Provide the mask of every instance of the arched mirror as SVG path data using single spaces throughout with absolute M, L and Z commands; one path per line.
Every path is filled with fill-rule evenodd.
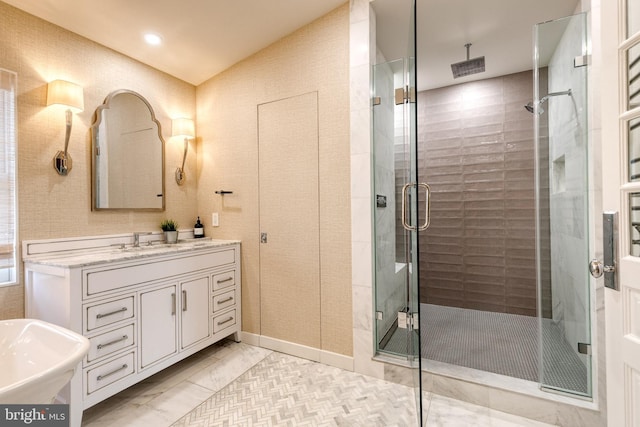
M 137 210 L 164 210 L 165 205 L 164 190 L 164 141 L 161 134 L 161 126 L 156 118 L 152 107 L 146 99 L 138 93 L 128 90 L 118 90 L 109 94 L 102 105 L 97 108 L 92 129 L 92 144 L 93 210 L 114 209 Z

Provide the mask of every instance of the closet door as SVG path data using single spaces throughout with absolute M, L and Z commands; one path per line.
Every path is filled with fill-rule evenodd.
M 318 139 L 318 118 L 317 93 L 313 92 L 258 105 L 259 183 L 260 237 L 260 278 L 261 335 L 298 344 L 320 348 L 320 279 L 319 256 Z

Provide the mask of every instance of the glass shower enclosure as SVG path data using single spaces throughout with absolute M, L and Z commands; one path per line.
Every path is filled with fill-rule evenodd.
M 587 267 L 590 249 L 589 190 L 587 81 L 589 58 L 589 45 L 587 17 L 585 13 L 539 24 L 534 27 L 535 50 L 534 55 L 534 99 L 533 108 L 535 127 L 537 184 L 536 188 L 537 212 L 536 238 L 537 242 L 538 310 L 540 336 L 539 369 L 541 388 L 586 397 L 592 397 L 591 312 L 590 278 Z
M 401 3 L 406 6 L 408 37 L 396 51 L 404 56 L 400 59 L 379 63 L 373 66 L 372 73 L 373 157 L 374 203 L 375 299 L 375 351 L 377 355 L 390 356 L 397 364 L 407 367 L 415 393 L 418 424 L 422 424 L 420 332 L 417 259 L 418 255 L 418 232 L 428 226 L 428 210 L 417 208 L 428 204 L 428 185 L 417 182 L 417 141 L 415 49 L 415 1 Z M 393 0 L 384 4 L 397 8 L 399 4 Z M 376 5 L 382 7 L 382 0 Z
M 420 412 L 420 363 L 419 306 L 417 268 L 417 231 L 426 228 L 428 219 L 425 209 L 420 209 L 420 220 L 418 213 L 418 205 L 424 206 L 428 199 L 428 185 L 417 182 L 417 149 L 415 129 L 416 115 L 413 76 L 414 59 L 400 59 L 375 65 L 373 69 L 374 95 L 373 121 L 374 127 L 373 149 L 374 175 L 375 283 L 375 333 L 376 353 L 390 355 L 412 370 L 413 382 L 417 392 L 416 399 L 418 412 Z

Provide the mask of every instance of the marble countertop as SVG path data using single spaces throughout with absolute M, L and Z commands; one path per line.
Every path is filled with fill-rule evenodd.
M 90 250 L 68 251 L 23 257 L 23 262 L 43 265 L 67 268 L 82 267 L 100 264 L 160 256 L 170 254 L 183 253 L 239 244 L 241 240 L 224 240 L 205 238 L 203 239 L 195 239 L 179 240 L 176 244 L 157 243 L 150 245 L 143 244 L 139 247 L 134 247 L 130 245 L 126 245 L 122 248 L 118 246 L 113 246 Z

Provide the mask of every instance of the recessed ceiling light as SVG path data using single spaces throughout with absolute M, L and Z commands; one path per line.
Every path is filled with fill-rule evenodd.
M 156 46 L 161 44 L 162 43 L 162 39 L 159 35 L 151 33 L 148 33 L 143 36 L 145 40 L 148 44 Z

